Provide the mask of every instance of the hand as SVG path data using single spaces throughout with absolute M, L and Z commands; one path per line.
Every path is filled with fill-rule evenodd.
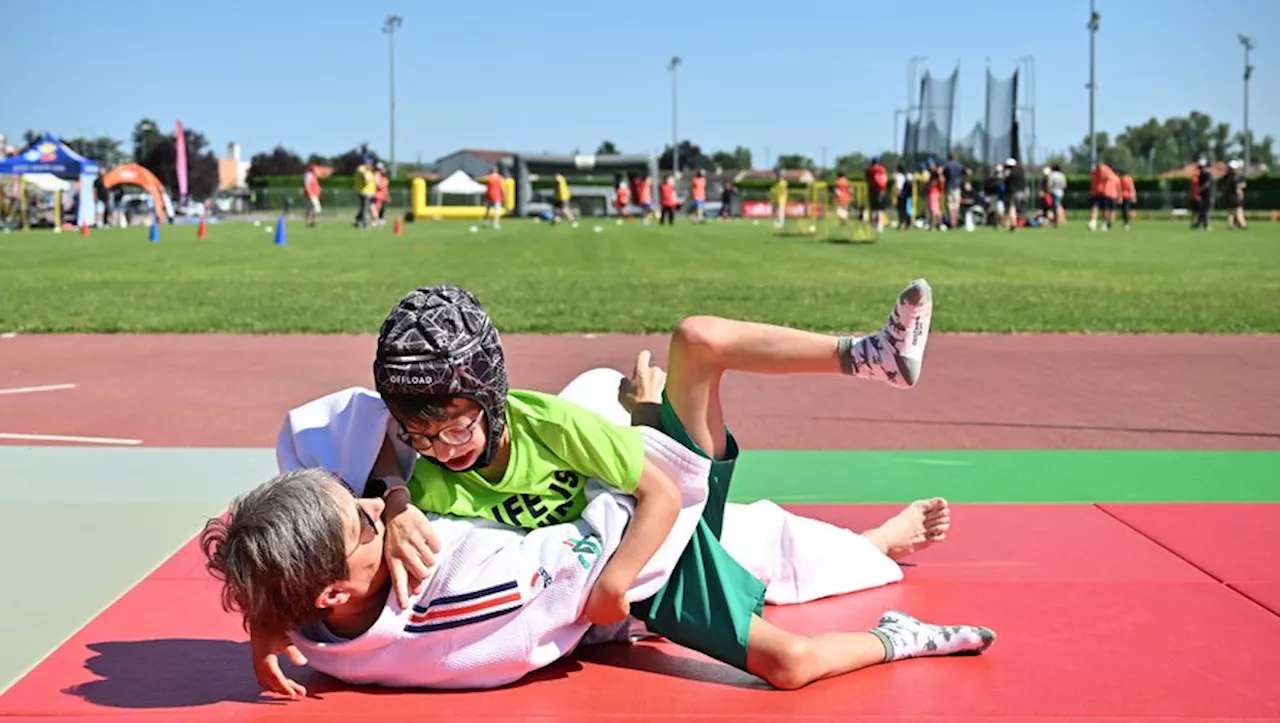
M 410 591 L 415 589 L 429 576 L 431 568 L 435 563 L 435 555 L 440 549 L 439 541 L 422 511 L 407 504 L 407 493 L 396 492 L 388 496 L 387 514 L 392 515 L 386 525 L 386 535 L 384 551 L 397 601 L 401 609 L 408 609 Z M 401 504 L 392 501 L 396 497 L 404 498 L 406 502 Z M 393 512 L 392 503 L 403 508 Z
M 651 354 L 648 350 L 642 350 L 637 357 L 632 376 L 621 380 L 619 386 L 618 401 L 630 414 L 640 403 L 661 404 L 662 395 L 666 381 L 666 374 L 660 367 L 650 366 Z
M 284 652 L 293 664 L 304 667 L 307 663 L 305 656 L 291 643 L 285 634 L 267 635 L 251 630 L 251 650 L 254 673 L 261 687 L 266 691 L 280 694 L 293 699 L 305 698 L 307 692 L 305 687 L 284 675 L 280 667 L 278 654 Z
M 626 586 L 616 584 L 607 576 L 603 572 L 589 595 L 584 612 L 589 622 L 595 625 L 608 625 L 620 622 L 629 615 L 630 604 L 626 597 Z

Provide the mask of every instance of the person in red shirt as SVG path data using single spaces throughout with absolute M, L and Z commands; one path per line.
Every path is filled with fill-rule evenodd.
M 618 221 L 619 225 L 626 219 L 630 217 L 628 209 L 631 199 L 631 190 L 625 178 L 619 177 L 616 190 L 615 201 L 615 206 L 619 219 Z
M 945 181 L 942 170 L 933 159 L 930 159 L 926 172 L 926 193 L 928 208 L 929 226 L 930 230 L 943 230 L 941 204 Z
M 1125 230 L 1129 230 L 1132 211 L 1136 202 L 1136 186 L 1133 177 L 1125 170 L 1118 170 L 1119 199 L 1122 222 Z
M 482 222 L 488 221 L 493 229 L 500 230 L 500 221 L 504 208 L 504 198 L 505 194 L 504 187 L 505 177 L 500 169 L 496 165 L 485 178 L 486 189 L 485 194 L 486 202 Z
M 377 188 L 372 205 L 373 225 L 379 227 L 385 225 L 385 211 L 389 196 L 389 180 L 384 163 L 378 162 L 375 168 L 375 182 Z
M 705 216 L 704 209 L 706 201 L 706 195 L 707 181 L 704 170 L 698 169 L 691 181 L 691 193 L 694 203 L 694 219 L 696 223 L 701 223 L 705 222 Z
M 1198 160 L 1196 171 L 1192 172 L 1190 188 L 1191 205 L 1195 213 L 1191 226 L 1192 229 L 1203 228 L 1207 231 L 1210 227 L 1210 218 L 1212 211 L 1214 184 L 1214 180 L 1211 168 L 1207 160 L 1203 157 Z
M 849 180 L 844 172 L 838 172 L 836 180 L 831 188 L 835 203 L 835 212 L 841 226 L 847 225 L 849 214 L 849 206 L 851 205 L 852 197 Z
M 669 225 L 674 225 L 675 212 L 679 205 L 676 192 L 674 176 L 668 175 L 664 180 L 660 188 L 660 200 L 661 210 L 660 225 L 666 223 Z
M 868 199 L 876 232 L 882 231 L 886 220 L 885 209 L 888 179 L 887 170 L 877 155 L 871 159 L 871 164 L 866 168 L 865 177 L 867 183 Z
M 1119 179 L 1112 168 L 1105 163 L 1097 163 L 1091 170 L 1091 214 L 1089 225 L 1091 231 L 1096 230 L 1099 210 L 1102 209 L 1104 222 L 1103 231 L 1108 230 L 1114 221 L 1116 204 L 1119 193 Z
M 652 181 L 651 177 L 645 176 L 638 180 L 637 198 L 638 204 L 642 211 L 644 224 L 648 224 L 651 220 L 653 216 Z
M 320 200 L 321 192 L 318 169 L 316 165 L 312 164 L 303 177 L 304 193 L 308 201 L 308 207 L 306 211 L 305 220 L 306 225 L 310 227 L 317 226 L 318 216 L 322 209 Z

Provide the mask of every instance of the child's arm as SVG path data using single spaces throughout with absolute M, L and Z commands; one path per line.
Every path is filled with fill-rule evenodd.
M 390 485 L 384 498 L 385 508 L 383 515 L 385 530 L 384 552 L 397 601 L 402 609 L 407 609 L 410 603 L 410 595 L 429 574 L 441 546 L 425 514 L 411 503 L 411 496 L 407 486 L 401 483 Z
M 674 482 L 656 466 L 646 461 L 634 494 L 636 501 L 635 513 L 617 549 L 606 564 L 589 596 L 585 610 L 588 620 L 594 624 L 611 624 L 622 620 L 629 612 L 629 603 L 626 598 L 626 593 L 644 566 L 656 552 L 672 531 L 680 509 L 681 495 Z
M 387 484 L 383 497 L 385 505 L 383 516 L 385 531 L 384 551 L 397 600 L 402 609 L 409 607 L 409 592 L 428 576 L 435 561 L 435 553 L 440 552 L 440 544 L 423 512 L 412 505 L 409 491 L 402 478 L 402 472 L 389 440 L 385 438 L 371 475 L 383 479 Z

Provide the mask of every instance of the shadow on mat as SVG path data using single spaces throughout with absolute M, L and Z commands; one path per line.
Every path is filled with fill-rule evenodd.
M 198 707 L 223 702 L 236 702 L 260 704 L 280 704 L 284 702 L 263 696 L 251 667 L 249 643 L 214 639 L 160 639 L 92 643 L 87 646 L 95 655 L 86 660 L 85 668 L 102 679 L 80 684 L 61 691 L 100 706 L 133 709 Z M 300 681 L 309 686 L 311 681 Z
M 750 674 L 711 660 L 670 654 L 652 645 L 641 642 L 634 644 L 602 644 L 580 648 L 574 657 L 584 662 L 652 673 L 693 681 L 723 685 L 736 688 L 773 690 L 766 682 Z
M 62 690 L 97 706 L 126 709 L 155 709 L 200 707 L 226 702 L 285 706 L 289 701 L 262 692 L 250 665 L 250 643 L 211 639 L 160 639 L 93 643 L 87 646 L 94 654 L 84 664 L 99 679 Z M 528 675 L 504 688 L 517 688 L 570 677 L 582 670 L 584 662 L 739 688 L 768 689 L 768 685 L 754 676 L 712 661 L 672 655 L 645 643 L 633 644 L 603 644 L 580 649 L 577 654 Z M 340 691 L 355 691 L 378 695 L 481 695 L 487 691 L 463 691 L 400 689 L 348 685 L 314 671 L 296 669 L 285 663 L 285 673 L 307 686 L 309 697 L 322 699 L 325 694 Z

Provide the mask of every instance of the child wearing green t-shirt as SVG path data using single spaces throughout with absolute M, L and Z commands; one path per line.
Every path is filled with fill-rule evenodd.
M 983 650 L 995 637 L 983 627 L 930 625 L 900 614 L 887 615 L 872 631 L 803 637 L 779 629 L 762 619 L 765 585 L 725 552 L 718 541 L 738 446 L 726 425 L 719 398 L 720 378 L 729 370 L 764 374 L 843 373 L 908 389 L 919 380 L 931 317 L 933 292 L 922 279 L 902 291 L 884 328 L 872 335 L 835 337 L 762 324 L 706 316 L 685 318 L 672 335 L 657 427 L 669 437 L 711 461 L 708 499 L 699 525 L 666 584 L 654 597 L 631 604 L 625 598 L 629 586 L 672 529 L 681 499 L 673 481 L 646 460 L 639 430 L 612 424 L 600 416 L 557 397 L 509 388 L 499 335 L 473 294 L 453 286 L 426 287 L 412 292 L 395 307 L 381 328 L 374 370 L 377 388 L 399 427 L 399 438 L 421 455 L 407 483 L 387 490 L 387 551 L 397 596 L 407 598 L 406 578 L 425 579 L 431 559 L 431 534 L 422 511 L 488 519 L 525 529 L 578 518 L 585 504 L 584 485 L 592 477 L 636 497 L 635 516 L 588 598 L 585 612 L 591 623 L 609 624 L 633 615 L 651 631 L 788 689 L 892 659 Z M 945 502 L 921 511 L 943 520 Z

